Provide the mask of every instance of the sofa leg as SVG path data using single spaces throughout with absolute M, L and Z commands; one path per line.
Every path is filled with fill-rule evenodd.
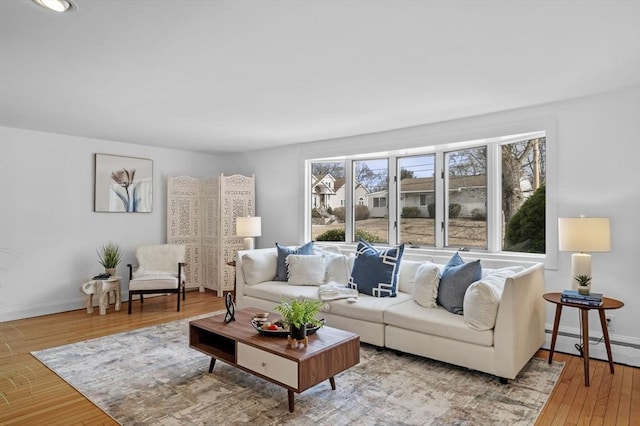
M 399 356 L 400 357 L 404 355 L 404 352 L 397 350 L 395 352 L 396 356 Z
M 503 385 L 509 384 L 508 383 L 508 379 L 503 377 L 499 377 L 499 383 Z
M 384 347 L 378 346 L 375 347 L 377 352 L 382 352 L 384 349 Z

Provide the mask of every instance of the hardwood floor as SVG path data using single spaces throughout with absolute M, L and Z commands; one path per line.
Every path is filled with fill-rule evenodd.
M 97 307 L 91 315 L 82 310 L 0 323 L 0 425 L 116 425 L 117 423 L 30 355 L 31 351 L 57 346 L 224 309 L 224 300 L 211 293 L 189 292 L 180 312 L 175 312 L 175 296 L 150 297 L 145 299 L 144 311 L 136 301 L 131 315 L 127 315 L 127 304 L 123 303 L 122 310 L 116 313 L 111 305 L 105 316 L 99 316 Z M 585 387 L 583 381 L 582 358 L 559 353 L 554 356 L 554 361 L 564 361 L 566 365 L 559 381 L 536 424 L 541 425 L 640 425 L 640 369 L 616 364 L 616 374 L 610 375 L 607 362 L 591 361 L 591 387 Z M 549 352 L 542 350 L 537 355 L 545 359 Z

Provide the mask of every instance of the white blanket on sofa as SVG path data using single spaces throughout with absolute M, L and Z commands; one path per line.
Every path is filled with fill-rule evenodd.
M 341 284 L 336 282 L 331 282 L 319 286 L 319 296 L 322 301 L 327 301 L 340 299 L 353 298 L 358 298 L 358 291 L 355 289 L 348 288 L 345 284 Z

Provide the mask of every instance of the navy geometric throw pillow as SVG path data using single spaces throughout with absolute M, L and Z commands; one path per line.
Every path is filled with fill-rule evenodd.
M 356 256 L 348 285 L 349 287 L 357 290 L 358 292 L 376 297 L 395 297 L 397 294 L 397 284 L 398 274 L 403 253 L 404 245 L 400 245 L 396 247 L 379 250 L 364 240 L 360 240 L 356 249 Z

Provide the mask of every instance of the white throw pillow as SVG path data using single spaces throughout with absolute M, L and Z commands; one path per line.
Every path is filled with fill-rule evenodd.
M 273 281 L 276 275 L 277 263 L 277 254 L 274 252 L 253 252 L 242 255 L 242 260 L 243 270 L 247 285 L 253 285 L 267 281 Z
M 320 255 L 290 255 L 286 257 L 286 262 L 288 270 L 288 284 L 293 285 L 305 285 L 318 286 L 324 284 L 325 272 L 325 265 L 324 256 Z
M 440 271 L 437 265 L 430 262 L 423 262 L 417 269 L 414 281 L 413 294 L 414 300 L 420 305 L 427 308 L 437 308 L 437 303 L 438 288 L 440 277 Z
M 512 268 L 503 268 L 495 271 L 491 275 L 484 277 L 480 280 L 473 283 L 467 288 L 463 302 L 463 314 L 464 320 L 469 327 L 478 330 L 489 330 L 494 328 L 496 320 L 499 304 L 504 287 L 507 278 L 512 276 L 524 269 L 523 267 L 516 267 Z
M 347 285 L 351 272 L 348 265 L 348 257 L 344 255 L 329 254 L 325 256 L 325 282 L 335 282 Z
M 398 275 L 398 291 L 411 294 L 414 288 L 414 283 L 417 269 L 423 263 L 419 261 L 412 261 L 403 259 L 400 264 L 400 269 Z

